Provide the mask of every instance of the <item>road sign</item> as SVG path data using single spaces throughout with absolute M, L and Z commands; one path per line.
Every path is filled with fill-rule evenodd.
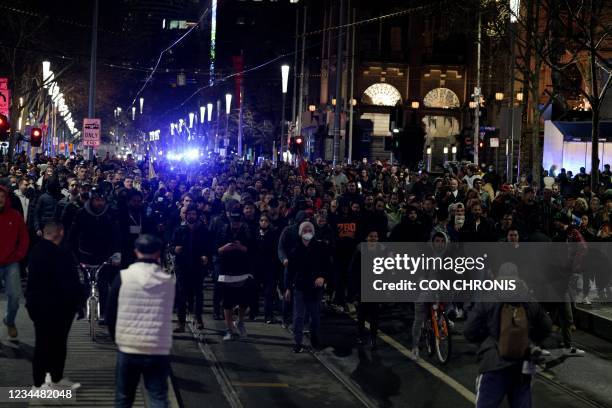
M 83 146 L 93 147 L 95 148 L 99 147 L 100 143 L 100 138 L 101 120 L 99 119 L 85 118 L 83 124 Z
M 489 139 L 490 145 L 490 147 L 495 147 L 495 148 L 499 147 L 499 138 L 491 138 Z
M 10 91 L 8 88 L 8 78 L 0 78 L 0 113 L 8 117 L 9 117 Z

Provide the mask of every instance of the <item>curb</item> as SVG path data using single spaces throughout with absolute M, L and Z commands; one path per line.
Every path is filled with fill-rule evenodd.
M 587 332 L 609 341 L 612 341 L 612 319 L 597 313 L 597 309 L 588 309 L 581 307 L 576 307 L 574 310 L 574 322 L 577 327 Z

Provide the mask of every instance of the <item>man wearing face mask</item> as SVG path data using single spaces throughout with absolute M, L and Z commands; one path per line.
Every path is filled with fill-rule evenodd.
M 306 315 L 310 318 L 311 345 L 315 348 L 319 347 L 320 308 L 323 286 L 330 269 L 329 258 L 325 256 L 326 250 L 320 242 L 314 240 L 314 225 L 307 221 L 300 224 L 298 232 L 301 239 L 289 256 L 289 261 L 285 279 L 286 283 L 285 300 L 293 299 L 294 308 L 293 329 L 295 346 L 294 344 L 293 353 L 300 353 L 304 350 L 303 341 L 303 328 Z
M 211 258 L 212 246 L 212 238 L 206 226 L 199 222 L 196 205 L 191 204 L 185 210 L 185 224 L 178 226 L 173 236 L 172 244 L 176 258 L 176 266 L 177 288 L 176 296 L 178 323 L 175 333 L 185 333 L 186 315 L 188 309 L 194 315 L 198 329 L 202 330 L 204 326 L 202 318 L 203 300 L 203 282 Z

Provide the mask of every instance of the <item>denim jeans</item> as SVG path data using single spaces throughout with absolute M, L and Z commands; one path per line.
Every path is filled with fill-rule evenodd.
M 318 291 L 314 297 L 311 296 L 305 297 L 303 292 L 299 290 L 294 290 L 292 295 L 294 300 L 293 327 L 295 344 L 302 345 L 303 343 L 303 333 L 305 318 L 310 317 L 310 327 L 311 343 L 315 338 L 315 342 L 319 338 L 320 316 L 321 291 Z
M 531 391 L 532 376 L 522 374 L 522 368 L 521 364 L 517 364 L 503 369 L 483 373 L 479 375 L 476 381 L 476 408 L 497 408 L 502 405 L 503 400 L 507 397 L 509 408 L 531 408 L 532 404 Z
M 2 280 L 6 289 L 6 293 L 8 302 L 7 307 L 7 312 L 4 320 L 6 325 L 11 326 L 15 326 L 15 320 L 19 307 L 19 303 L 22 292 L 21 288 L 20 271 L 19 263 L 11 263 L 11 264 L 0 266 L 0 280 Z
M 120 408 L 127 408 L 131 407 L 134 401 L 136 390 L 140 380 L 140 376 L 143 376 L 145 386 L 149 399 L 151 408 L 165 408 L 169 406 L 168 397 L 168 377 L 170 373 L 169 355 L 143 355 L 123 353 L 119 351 L 117 356 L 116 377 L 117 384 L 116 384 L 115 407 Z

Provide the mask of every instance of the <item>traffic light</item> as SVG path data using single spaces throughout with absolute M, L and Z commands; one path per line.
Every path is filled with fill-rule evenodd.
M 5 115 L 1 114 L 0 115 L 0 141 L 6 141 L 10 138 L 9 137 L 10 124 L 8 119 Z
M 402 129 L 404 126 L 404 110 L 401 104 L 399 104 L 391 108 L 390 117 L 389 127 L 389 131 L 393 132 L 396 129 Z
M 480 141 L 479 144 L 479 148 L 482 149 L 483 149 L 485 145 L 484 146 L 484 141 Z
M 32 128 L 30 134 L 30 145 L 33 147 L 37 147 L 41 146 L 42 142 L 42 138 L 43 134 L 42 129 L 38 128 Z

